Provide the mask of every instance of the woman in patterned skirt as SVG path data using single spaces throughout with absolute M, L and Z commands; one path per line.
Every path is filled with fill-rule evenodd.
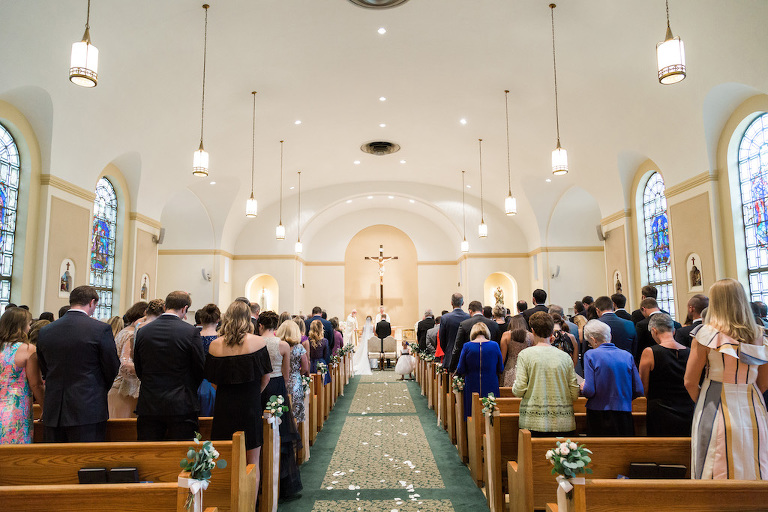
M 305 412 L 304 401 L 305 395 L 302 383 L 302 375 L 309 375 L 309 364 L 307 352 L 305 348 L 302 344 L 302 338 L 298 325 L 292 321 L 286 321 L 277 328 L 276 336 L 282 340 L 288 343 L 291 348 L 290 353 L 290 375 L 286 386 L 291 399 L 291 404 L 294 417 L 297 422 L 301 422 L 305 421 Z
M 756 323 L 742 285 L 734 279 L 723 279 L 712 285 L 709 292 L 710 304 L 704 323 L 693 339 L 685 375 L 685 386 L 696 405 L 694 413 L 691 439 L 692 445 L 692 461 L 691 474 L 693 479 L 719 479 L 768 480 L 768 416 L 763 395 L 768 385 L 768 350 L 762 329 Z M 703 385 L 698 386 L 705 365 L 707 370 Z

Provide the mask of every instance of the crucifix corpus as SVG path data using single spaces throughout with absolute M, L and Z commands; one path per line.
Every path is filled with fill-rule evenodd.
M 376 261 L 379 267 L 380 289 L 380 305 L 384 306 L 383 305 L 383 279 L 385 270 L 384 263 L 385 263 L 391 260 L 396 260 L 399 258 L 397 256 L 393 256 L 385 257 L 384 254 L 383 245 L 380 245 L 379 254 L 378 256 L 370 257 L 366 256 L 364 260 L 369 260 Z

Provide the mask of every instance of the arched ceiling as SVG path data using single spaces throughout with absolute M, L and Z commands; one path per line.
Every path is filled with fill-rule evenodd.
M 77 87 L 67 81 L 70 45 L 82 36 L 86 0 L 0 0 L 0 97 L 23 111 L 38 132 L 46 171 L 89 189 L 107 163 L 125 163 L 135 210 L 158 219 L 169 200 L 182 190 L 192 189 L 209 212 L 219 245 L 241 233 L 244 204 L 250 192 L 252 90 L 257 90 L 256 196 L 263 211 L 271 211 L 279 197 L 279 140 L 285 139 L 286 196 L 298 169 L 304 172 L 305 195 L 343 185 L 346 197 L 368 193 L 370 182 L 404 184 L 417 193 L 437 185 L 459 194 L 461 169 L 469 170 L 468 202 L 479 202 L 477 138 L 484 138 L 484 198 L 498 211 L 508 189 L 504 115 L 504 89 L 509 89 L 512 184 L 522 215 L 499 219 L 519 226 L 531 245 L 544 236 L 558 198 L 576 184 L 596 199 L 602 217 L 624 208 L 633 167 L 649 157 L 660 165 L 669 186 L 710 169 L 719 126 L 747 92 L 767 92 L 768 1 L 676 0 L 670 3 L 672 30 L 685 40 L 689 77 L 675 86 L 660 86 L 656 80 L 655 46 L 665 33 L 664 3 L 660 1 L 600 0 L 561 3 L 556 10 L 561 141 L 570 154 L 570 175 L 551 178 L 549 167 L 555 137 L 549 1 L 413 0 L 393 9 L 367 11 L 346 0 L 231 0 L 210 2 L 205 140 L 211 163 L 211 176 L 204 180 L 191 176 L 192 153 L 199 143 L 203 18 L 202 1 L 93 2 L 90 36 L 100 51 L 99 84 L 94 90 Z M 398 154 L 382 157 L 361 153 L 360 144 L 377 139 L 393 140 L 403 147 Z M 418 196 L 439 208 L 439 200 Z

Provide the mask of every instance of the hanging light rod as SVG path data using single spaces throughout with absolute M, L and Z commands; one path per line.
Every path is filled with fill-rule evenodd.
M 89 30 L 90 10 L 90 0 L 88 0 L 87 9 L 87 16 L 84 34 L 80 42 L 73 43 L 71 51 L 71 61 L 69 74 L 69 78 L 71 82 L 79 86 L 90 88 L 97 86 L 98 82 L 98 49 L 91 44 L 90 34 Z
M 557 4 L 551 3 L 549 6 L 551 10 L 552 44 L 554 79 L 555 106 L 557 142 L 556 148 L 552 153 L 552 173 L 555 175 L 564 175 L 568 173 L 568 167 L 567 154 L 566 150 L 562 148 L 560 142 L 559 119 L 558 93 L 556 59 L 555 42 L 554 10 Z
M 666 10 L 667 28 L 665 40 L 656 45 L 657 56 L 658 78 L 660 83 L 664 85 L 669 85 L 677 83 L 686 78 L 686 71 L 684 44 L 679 36 L 675 37 L 671 30 L 669 18 L 669 2 L 666 0 Z
M 488 236 L 488 228 L 484 221 L 484 209 L 483 186 L 483 180 L 482 157 L 482 139 L 478 139 L 479 145 L 479 161 L 480 183 L 480 192 L 481 214 L 481 222 L 478 227 L 478 235 L 480 238 L 484 238 Z
M 282 139 L 280 142 L 280 186 L 279 195 L 280 199 L 279 204 L 279 223 L 276 229 L 276 240 L 284 240 L 286 233 L 285 227 L 282 223 L 282 213 L 283 191 L 283 146 L 284 142 Z
M 297 241 L 295 245 L 295 253 L 300 255 L 303 251 L 303 246 L 300 239 L 301 227 L 301 171 L 298 171 L 298 211 L 297 226 L 298 228 Z
M 508 195 L 505 200 L 504 204 L 505 214 L 509 216 L 517 214 L 517 209 L 516 198 L 512 195 L 511 186 L 511 174 L 510 151 L 509 122 L 508 99 L 509 90 L 505 90 L 505 103 L 506 125 L 507 162 L 508 172 Z
M 465 171 L 462 170 L 462 204 L 463 226 L 463 240 L 460 247 L 463 253 L 467 253 L 469 250 L 469 245 L 466 239 L 466 223 L 465 200 Z
M 209 4 L 202 4 L 205 11 L 204 48 L 203 70 L 202 87 L 201 118 L 201 132 L 199 148 L 194 152 L 193 159 L 193 175 L 203 177 L 208 175 L 209 161 L 209 155 L 204 149 L 203 141 L 204 129 L 205 95 L 206 73 L 207 47 L 207 36 L 208 14 Z
M 253 114 L 252 137 L 252 154 L 251 177 L 251 190 L 250 197 L 246 203 L 246 217 L 252 218 L 257 216 L 258 212 L 258 206 L 257 201 L 254 196 L 254 186 L 255 164 L 255 129 L 256 107 L 256 91 L 252 91 L 253 101 Z

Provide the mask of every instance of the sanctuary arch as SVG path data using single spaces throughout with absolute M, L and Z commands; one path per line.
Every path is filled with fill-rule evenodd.
M 263 311 L 271 310 L 279 314 L 280 313 L 279 304 L 279 286 L 277 280 L 271 275 L 262 273 L 254 275 L 246 282 L 245 291 L 245 296 L 253 303 L 258 303 Z
M 422 317 L 418 309 L 418 272 L 416 247 L 408 235 L 397 228 L 387 225 L 374 225 L 359 231 L 350 241 L 345 252 L 344 271 L 344 282 L 345 316 L 353 309 L 357 309 L 358 322 L 362 327 L 367 314 L 375 318 L 379 307 L 379 274 L 378 263 L 364 258 L 378 255 L 382 244 L 385 256 L 397 256 L 398 260 L 390 260 L 385 263 L 383 296 L 385 311 L 389 314 L 393 325 L 410 328 Z
M 502 293 L 504 306 L 509 309 L 514 315 L 516 311 L 514 306 L 518 299 L 518 290 L 516 280 L 509 274 L 505 272 L 494 272 L 485 279 L 483 290 L 484 290 L 482 302 L 484 306 L 487 305 L 494 307 L 497 302 L 497 292 L 500 287 Z

